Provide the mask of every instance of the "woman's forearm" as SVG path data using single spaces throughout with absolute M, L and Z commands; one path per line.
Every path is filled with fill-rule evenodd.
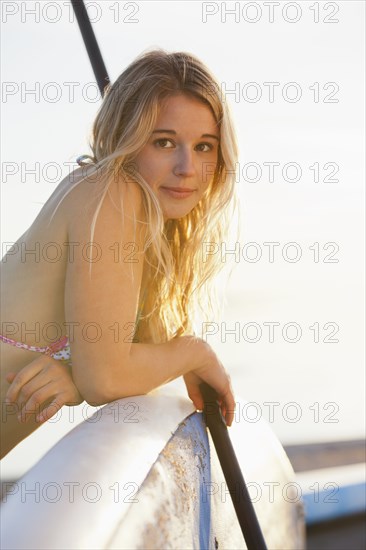
M 145 394 L 156 388 L 189 372 L 202 365 L 209 350 L 209 346 L 201 339 L 191 336 L 186 336 L 173 339 L 167 343 L 159 344 L 149 344 L 137 343 L 131 345 L 131 351 L 128 359 L 114 369 L 108 371 L 108 375 L 103 384 L 93 385 L 91 380 L 89 390 L 82 392 L 83 396 L 90 404 L 99 405 L 124 397 Z

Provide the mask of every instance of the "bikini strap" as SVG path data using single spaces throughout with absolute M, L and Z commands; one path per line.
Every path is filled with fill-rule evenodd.
M 43 353 L 47 355 L 51 355 L 56 352 L 64 348 L 68 343 L 68 337 L 63 335 L 63 337 L 47 346 L 43 347 L 28 345 L 24 343 L 16 341 L 10 338 L 0 335 L 0 340 L 6 343 L 22 349 L 26 349 L 30 351 L 36 352 Z

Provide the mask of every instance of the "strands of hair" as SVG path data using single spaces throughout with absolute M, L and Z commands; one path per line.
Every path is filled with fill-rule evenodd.
M 223 264 L 219 254 L 208 255 L 203 262 L 202 243 L 223 243 L 227 238 L 229 229 L 238 211 L 238 201 L 235 182 L 235 172 L 238 155 L 237 144 L 229 107 L 223 99 L 218 82 L 204 64 L 191 53 L 181 52 L 169 53 L 162 49 L 142 52 L 114 82 L 106 87 L 103 101 L 93 124 L 89 144 L 93 155 L 84 155 L 81 162 L 88 166 L 88 174 L 69 189 L 68 193 L 78 184 L 98 171 L 101 182 L 100 200 L 95 212 L 91 228 L 91 242 L 93 239 L 95 225 L 102 203 L 113 177 L 118 177 L 126 181 L 131 178 L 141 187 L 145 220 L 135 219 L 135 223 L 146 223 L 147 235 L 144 251 L 145 257 L 143 281 L 140 296 L 141 317 L 136 334 L 138 341 L 149 341 L 153 343 L 162 343 L 174 337 L 194 333 L 195 320 L 199 318 L 212 321 L 218 313 L 218 302 L 214 284 L 216 275 L 222 270 Z M 203 197 L 193 210 L 183 218 L 164 221 L 159 202 L 148 184 L 135 169 L 133 159 L 147 142 L 154 128 L 161 103 L 165 98 L 177 94 L 192 95 L 210 107 L 216 120 L 220 135 L 218 159 L 210 184 Z M 121 235 L 123 228 L 123 205 L 121 205 L 122 216 Z

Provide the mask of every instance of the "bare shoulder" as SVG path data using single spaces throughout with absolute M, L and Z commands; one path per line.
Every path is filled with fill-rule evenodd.
M 143 206 L 143 192 L 138 183 L 131 180 L 127 181 L 121 178 L 113 177 L 108 179 L 102 178 L 93 178 L 93 174 L 81 181 L 79 172 L 75 179 L 79 184 L 74 187 L 65 204 L 67 220 L 67 228 L 68 240 L 84 243 L 97 242 L 106 255 L 114 246 L 118 248 L 123 245 L 126 249 L 134 244 L 134 250 L 144 251 L 148 236 L 148 227 L 145 210 Z
M 73 224 L 83 223 L 96 213 L 96 208 L 100 208 L 100 212 L 111 216 L 111 209 L 116 211 L 120 216 L 129 215 L 142 220 L 144 211 L 143 204 L 143 192 L 138 183 L 115 176 L 111 176 L 108 180 L 91 166 L 78 167 L 63 180 L 53 194 L 49 205 L 52 210 L 57 207 L 59 217 Z

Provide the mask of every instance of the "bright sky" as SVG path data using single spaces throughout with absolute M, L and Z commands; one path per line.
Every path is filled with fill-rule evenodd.
M 155 46 L 171 51 L 186 50 L 200 57 L 216 75 L 230 103 L 239 138 L 242 229 L 234 273 L 229 285 L 224 325 L 214 325 L 209 342 L 219 351 L 241 395 L 253 403 L 280 402 L 280 409 L 272 427 L 283 442 L 363 437 L 364 338 L 364 219 L 364 2 L 357 1 L 280 3 L 266 2 L 98 2 L 85 2 L 112 82 L 139 53 Z M 2 2 L 1 74 L 2 82 L 2 132 L 1 243 L 13 242 L 27 229 L 56 185 L 72 168 L 78 155 L 88 153 L 87 140 L 100 100 L 90 64 L 69 1 Z M 12 453 L 11 462 L 21 471 L 20 452 L 35 454 L 43 433 L 55 433 L 54 426 L 44 426 L 33 441 L 27 441 Z M 292 423 L 283 412 L 289 402 L 296 402 L 302 413 L 299 423 Z M 312 407 L 315 402 L 319 410 L 318 422 Z M 300 330 L 301 338 L 296 342 L 289 342 Z M 270 323 L 275 330 L 273 343 L 270 336 Z M 4 459 L 5 475 L 11 468 Z M 225 333 L 235 328 L 236 334 Z

